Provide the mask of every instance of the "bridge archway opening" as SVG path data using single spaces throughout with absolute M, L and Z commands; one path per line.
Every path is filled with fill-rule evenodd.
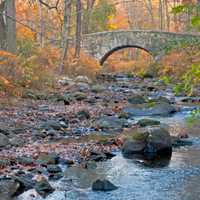
M 127 71 L 133 70 L 134 72 L 134 68 L 137 72 L 137 68 L 143 68 L 141 67 L 147 68 L 153 61 L 154 63 L 154 58 L 150 51 L 147 49 L 140 46 L 134 45 L 127 45 L 123 46 L 119 46 L 114 48 L 109 51 L 101 58 L 100 63 L 104 68 L 105 71 L 123 71 L 123 69 Z
M 120 50 L 125 49 L 138 49 L 142 50 L 146 52 L 153 58 L 153 56 L 149 50 L 140 46 L 134 45 L 125 45 L 123 46 L 119 46 L 112 49 L 105 54 L 100 60 L 100 65 L 103 65 L 108 58 L 114 53 Z

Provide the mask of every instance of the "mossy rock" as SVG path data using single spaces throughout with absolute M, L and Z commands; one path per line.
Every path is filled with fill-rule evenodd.
M 128 98 L 128 102 L 131 104 L 142 104 L 146 103 L 146 98 L 141 95 L 134 95 Z
M 96 93 L 100 93 L 104 91 L 105 89 L 103 86 L 99 85 L 93 85 L 91 89 L 92 92 Z
M 87 99 L 87 95 L 85 93 L 79 92 L 75 92 L 73 95 L 73 96 L 77 101 L 81 101 Z
M 23 98 L 31 99 L 36 100 L 47 100 L 48 98 L 48 94 L 46 92 L 40 91 L 29 90 L 25 90 L 22 95 Z
M 160 123 L 160 121 L 149 119 L 142 119 L 140 120 L 139 120 L 137 124 L 141 127 L 152 126 L 161 124 Z
M 138 132 L 134 132 L 132 135 L 132 139 L 135 141 L 145 141 L 148 137 L 149 133 L 148 132 L 136 131 Z

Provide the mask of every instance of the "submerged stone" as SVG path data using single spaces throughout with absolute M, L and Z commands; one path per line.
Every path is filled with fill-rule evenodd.
M 110 191 L 118 189 L 118 187 L 116 186 L 108 180 L 99 180 L 99 179 L 95 181 L 92 185 L 92 190 L 95 191 L 103 191 L 107 192 L 105 191 Z

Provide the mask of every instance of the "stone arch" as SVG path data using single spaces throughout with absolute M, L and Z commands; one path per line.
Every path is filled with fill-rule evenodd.
M 106 53 L 104 54 L 102 58 L 100 58 L 100 65 L 103 65 L 104 63 L 110 55 L 111 55 L 115 52 L 122 49 L 129 48 L 134 48 L 138 49 L 143 50 L 148 53 L 148 54 L 152 56 L 153 60 L 154 58 L 154 56 L 153 56 L 151 51 L 146 48 L 142 47 L 138 45 L 120 45 L 122 46 L 118 46 L 114 48 L 113 48 Z

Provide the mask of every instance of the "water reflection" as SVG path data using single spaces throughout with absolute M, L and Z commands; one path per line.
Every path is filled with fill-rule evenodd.
M 136 164 L 141 166 L 142 167 L 159 168 L 165 167 L 169 165 L 170 164 L 171 156 L 172 158 L 172 153 L 170 153 L 166 155 L 144 155 L 140 154 L 128 155 L 123 155 L 125 158 L 133 160 L 131 161 Z

